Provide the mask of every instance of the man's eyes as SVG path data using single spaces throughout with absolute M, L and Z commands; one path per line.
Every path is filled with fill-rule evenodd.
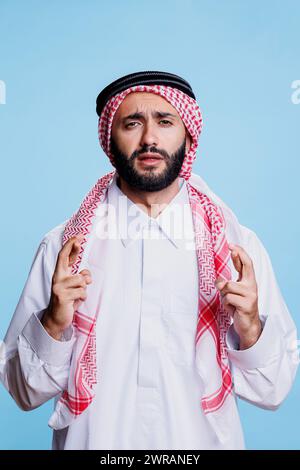
M 136 124 L 137 122 L 135 121 L 134 123 L 133 121 L 125 125 L 126 129 L 128 127 L 136 127 L 131 125 L 133 124 Z M 172 124 L 172 122 L 168 120 L 161 120 L 158 122 L 163 122 L 169 124 L 173 125 Z

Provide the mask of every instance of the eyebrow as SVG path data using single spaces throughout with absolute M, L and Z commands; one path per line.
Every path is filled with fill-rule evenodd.
M 156 111 L 154 112 L 152 112 L 152 117 L 157 118 L 172 117 L 177 119 L 177 116 L 174 114 L 168 112 Z M 145 114 L 140 112 L 135 112 L 135 113 L 128 115 L 120 120 L 123 124 L 126 120 L 131 119 L 140 119 L 145 117 Z

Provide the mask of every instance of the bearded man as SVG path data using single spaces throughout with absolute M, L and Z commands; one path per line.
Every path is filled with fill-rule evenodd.
M 97 99 L 99 141 L 114 170 L 98 179 L 73 216 L 47 233 L 39 245 L 27 280 L 4 341 L 6 354 L 1 366 L 1 380 L 22 410 L 30 410 L 55 397 L 55 409 L 48 423 L 53 429 L 53 449 L 245 449 L 245 444 L 237 404 L 237 397 L 263 408 L 274 410 L 281 404 L 291 389 L 298 365 L 296 328 L 280 292 L 266 249 L 253 231 L 240 224 L 233 212 L 192 169 L 202 125 L 202 115 L 190 84 L 178 75 L 156 71 L 143 71 L 121 77 L 103 89 Z

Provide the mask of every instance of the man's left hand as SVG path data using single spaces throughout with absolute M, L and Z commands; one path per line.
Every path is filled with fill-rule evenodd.
M 239 275 L 237 281 L 227 281 L 220 277 L 216 281 L 215 285 L 219 289 L 223 304 L 228 312 L 233 316 L 233 322 L 234 328 L 240 339 L 240 350 L 247 349 L 256 343 L 262 331 L 262 326 L 259 315 L 258 306 L 258 292 L 254 269 L 252 260 L 243 248 L 238 245 L 229 244 L 233 264 Z

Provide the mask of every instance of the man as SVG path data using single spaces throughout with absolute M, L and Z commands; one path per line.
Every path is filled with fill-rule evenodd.
M 1 367 L 2 381 L 20 407 L 30 411 L 55 396 L 55 410 L 48 423 L 53 429 L 53 449 L 244 449 L 244 441 L 236 401 L 237 396 L 265 409 L 276 409 L 286 397 L 293 383 L 298 363 L 296 352 L 296 328 L 282 297 L 267 252 L 254 232 L 240 224 L 231 210 L 211 190 L 203 179 L 191 172 L 202 126 L 202 116 L 191 87 L 185 80 L 174 74 L 152 71 L 134 73 L 120 78 L 102 90 L 97 99 L 100 144 L 116 170 L 99 179 L 72 217 L 46 234 L 39 246 L 26 283 L 5 339 L 6 358 Z

